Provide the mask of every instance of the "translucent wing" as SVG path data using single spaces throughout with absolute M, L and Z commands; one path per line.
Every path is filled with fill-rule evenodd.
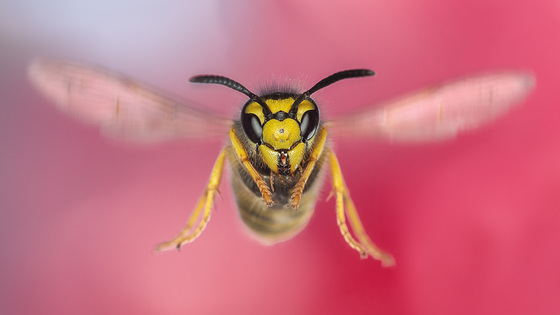
M 366 137 L 405 142 L 421 142 L 442 140 L 453 137 L 464 131 L 475 129 L 491 121 L 508 111 L 513 105 L 517 104 L 527 96 L 534 86 L 534 79 L 531 75 L 521 72 L 500 72 L 476 76 L 442 85 L 434 88 L 425 90 L 362 112 L 328 123 L 334 133 L 354 137 Z
M 83 121 L 99 125 L 103 133 L 115 138 L 133 141 L 150 142 L 169 140 L 182 137 L 206 137 L 227 134 L 230 121 L 176 101 L 124 77 L 96 67 L 59 61 L 39 59 L 33 62 L 29 68 L 29 74 L 31 81 L 63 111 Z

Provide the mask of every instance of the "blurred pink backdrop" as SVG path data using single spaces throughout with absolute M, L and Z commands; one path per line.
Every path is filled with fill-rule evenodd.
M 560 314 L 560 95 L 557 76 L 560 71 L 560 6 L 557 1 L 340 1 L 218 1 L 192 2 L 114 1 L 107 5 L 92 1 L 58 1 L 41 2 L 5 0 L 0 5 L 0 314 L 546 314 Z M 396 257 L 397 267 L 383 269 L 376 260 L 362 260 L 344 243 L 336 225 L 333 201 L 321 201 L 308 228 L 293 240 L 268 248 L 247 237 L 239 219 L 226 181 L 211 220 L 201 238 L 179 251 L 155 255 L 152 248 L 160 241 L 169 239 L 180 229 L 202 191 L 221 143 L 183 141 L 146 148 L 123 144 L 101 137 L 95 128 L 78 123 L 56 111 L 26 80 L 25 66 L 33 57 L 46 55 L 81 60 L 111 68 L 170 93 L 204 104 L 234 118 L 244 97 L 221 87 L 192 86 L 186 81 L 193 74 L 210 73 L 228 75 L 256 91 L 262 83 L 296 78 L 310 85 L 334 71 L 356 67 L 372 68 L 378 74 L 372 79 L 346 81 L 316 94 L 324 113 L 330 117 L 430 85 L 469 74 L 496 69 L 525 69 L 535 74 L 538 86 L 526 103 L 492 125 L 449 142 L 419 146 L 335 141 L 335 146 L 354 201 L 373 240 Z

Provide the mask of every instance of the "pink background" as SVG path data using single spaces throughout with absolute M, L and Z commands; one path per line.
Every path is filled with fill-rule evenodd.
M 320 314 L 560 314 L 560 70 L 560 6 L 557 1 L 394 1 L 275 1 L 206 1 L 198 6 L 177 1 L 115 1 L 101 6 L 94 1 L 58 1 L 40 2 L 3 0 L 0 9 L 0 314 Z M 328 74 L 347 68 L 366 67 L 378 72 L 374 79 L 345 81 L 315 95 L 330 117 L 442 81 L 492 69 L 527 69 L 536 75 L 537 87 L 526 103 L 496 123 L 451 142 L 411 146 L 372 142 L 335 142 L 346 180 L 370 237 L 397 258 L 396 268 L 382 268 L 376 260 L 362 260 L 345 244 L 336 226 L 333 201 L 321 201 L 308 228 L 291 241 L 265 248 L 247 236 L 233 206 L 231 193 L 225 182 L 210 224 L 202 236 L 179 253 L 152 254 L 153 246 L 178 232 L 202 192 L 221 143 L 184 141 L 147 148 L 125 145 L 104 138 L 93 128 L 66 118 L 31 88 L 25 76 L 25 66 L 32 57 L 47 55 L 101 64 L 181 97 L 189 97 L 233 118 L 245 97 L 226 88 L 188 85 L 187 78 L 200 72 L 228 75 L 257 91 L 261 82 L 298 78 L 309 86 Z

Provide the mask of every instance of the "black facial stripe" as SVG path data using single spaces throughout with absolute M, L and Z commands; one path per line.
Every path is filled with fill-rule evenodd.
M 285 150 L 276 150 L 272 145 L 263 142 L 261 145 L 265 145 L 266 146 L 270 149 L 277 152 L 286 151 L 290 151 L 297 147 L 298 144 L 304 142 L 301 140 L 299 140 L 295 142 L 294 143 L 289 149 Z

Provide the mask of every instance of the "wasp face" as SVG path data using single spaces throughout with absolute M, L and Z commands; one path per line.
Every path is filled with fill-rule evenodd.
M 295 95 L 278 93 L 264 96 L 257 100 L 251 100 L 244 106 L 241 116 L 241 122 L 245 133 L 251 141 L 255 143 L 265 163 L 275 173 L 283 175 L 291 175 L 299 168 L 305 155 L 308 143 L 315 136 L 319 123 L 319 114 L 317 106 L 312 99 L 308 98 L 301 100 Z

